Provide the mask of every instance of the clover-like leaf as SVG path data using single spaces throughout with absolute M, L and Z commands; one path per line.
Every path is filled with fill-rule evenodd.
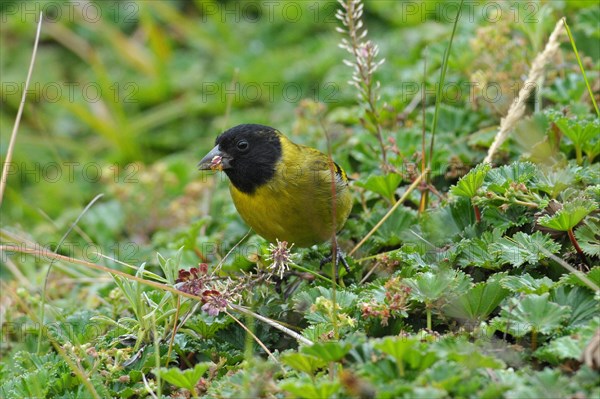
M 578 198 L 563 205 L 563 207 L 553 215 L 547 215 L 543 216 L 538 219 L 538 224 L 545 227 L 560 231 L 567 231 L 572 229 L 587 216 L 592 212 L 598 208 L 598 204 L 591 200 L 583 198 Z
M 500 258 L 504 263 L 508 263 L 515 267 L 519 267 L 526 263 L 533 265 L 537 264 L 540 260 L 546 258 L 545 253 L 541 251 L 541 247 L 551 253 L 557 253 L 560 249 L 560 244 L 557 243 L 549 236 L 538 231 L 531 235 L 519 231 L 510 238 L 503 237 L 489 246 L 489 251 L 494 251 L 498 253 Z
M 468 173 L 459 180 L 455 186 L 451 187 L 450 191 L 455 195 L 470 198 L 474 197 L 479 189 L 483 184 L 486 175 L 490 169 L 490 165 L 486 163 L 481 163 L 483 164 L 478 164 L 475 168 L 471 169 Z
M 502 306 L 501 316 L 500 319 L 506 322 L 506 329 L 514 336 L 521 337 L 532 331 L 544 334 L 549 334 L 560 328 L 565 320 L 569 318 L 570 312 L 569 308 L 549 301 L 549 293 L 540 295 L 532 294 L 519 298 L 511 298 L 507 305 Z

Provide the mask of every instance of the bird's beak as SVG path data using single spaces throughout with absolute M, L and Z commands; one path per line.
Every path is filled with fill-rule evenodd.
M 231 167 L 230 162 L 233 159 L 230 155 L 220 150 L 217 144 L 198 164 L 199 170 L 220 170 L 227 169 Z

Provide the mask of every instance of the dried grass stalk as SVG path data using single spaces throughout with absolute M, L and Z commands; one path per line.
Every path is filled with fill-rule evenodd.
M 489 149 L 484 162 L 491 163 L 493 156 L 502 143 L 506 140 L 509 134 L 517 123 L 523 116 L 526 106 L 526 101 L 529 97 L 536 87 L 536 83 L 542 77 L 544 68 L 552 59 L 556 53 L 560 45 L 559 38 L 564 30 L 564 24 L 561 18 L 557 23 L 543 51 L 536 56 L 525 82 L 519 93 L 518 97 L 511 105 L 506 116 L 501 119 L 500 128 L 493 143 Z

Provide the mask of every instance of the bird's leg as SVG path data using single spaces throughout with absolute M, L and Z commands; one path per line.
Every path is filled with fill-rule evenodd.
M 337 237 L 335 237 L 333 241 L 333 245 L 335 249 L 336 258 L 335 260 L 336 278 L 338 274 L 338 268 L 340 261 L 347 272 L 350 273 L 350 268 L 345 258 L 345 254 L 339 247 L 337 243 Z M 332 254 L 322 259 L 320 263 L 321 267 L 326 264 L 333 260 L 333 247 L 332 250 Z

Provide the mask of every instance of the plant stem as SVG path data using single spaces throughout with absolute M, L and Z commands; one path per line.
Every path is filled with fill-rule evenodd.
M 538 334 L 536 330 L 534 329 L 532 329 L 531 336 L 531 350 L 534 351 L 537 347 L 537 336 Z
M 570 240 L 577 252 L 581 257 L 584 263 L 588 264 L 587 258 L 585 256 L 575 237 L 572 229 L 569 229 L 567 232 Z
M 404 365 L 402 359 L 396 358 L 397 366 L 399 374 L 402 377 L 404 377 L 405 373 Z
M 481 222 L 481 212 L 479 208 L 476 204 L 473 204 L 474 213 L 475 213 L 476 222 L 479 223 Z
M 332 280 L 312 270 L 310 270 L 294 263 L 290 263 L 289 265 L 294 268 L 309 274 L 326 282 L 330 284 L 332 283 Z
M 426 309 L 427 321 L 427 329 L 431 331 L 432 329 L 432 323 L 431 310 L 429 306 L 428 305 Z
M 573 49 L 581 71 L 583 77 L 594 108 L 597 116 L 600 116 L 600 111 L 596 102 L 595 98 L 594 93 L 590 85 L 578 52 L 575 42 L 569 27 L 566 21 L 566 18 L 562 18 L 566 31 Z
M 583 161 L 582 156 L 582 152 L 581 145 L 577 144 L 576 146 L 575 144 L 576 157 L 577 165 L 580 166 L 582 165 Z

